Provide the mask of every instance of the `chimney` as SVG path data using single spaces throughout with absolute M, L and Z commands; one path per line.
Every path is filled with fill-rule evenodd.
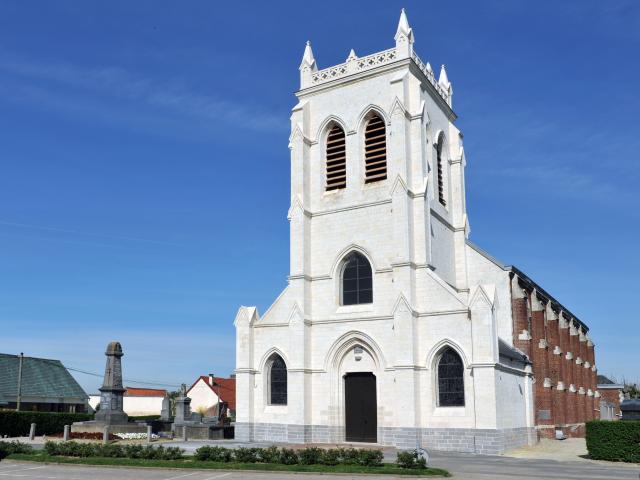
M 209 382 L 211 386 L 214 386 L 214 379 L 215 377 L 213 373 L 209 373 Z

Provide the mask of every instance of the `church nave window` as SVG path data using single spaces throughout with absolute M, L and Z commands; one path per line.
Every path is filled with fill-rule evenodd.
M 386 129 L 384 121 L 378 115 L 374 115 L 367 123 L 365 130 L 365 183 L 369 183 L 387 179 L 387 160 L 386 137 Z
M 460 357 L 452 348 L 448 347 L 443 351 L 438 362 L 437 372 L 438 400 L 438 406 L 442 407 L 457 406 L 464 406 L 464 368 L 463 363 Z
M 352 252 L 346 259 L 342 270 L 341 293 L 341 304 L 346 305 L 367 304 L 373 302 L 372 285 L 372 270 L 370 265 L 366 258 L 360 253 Z
M 275 353 L 268 368 L 268 386 L 269 388 L 268 397 L 270 405 L 287 405 L 287 368 L 283 359 Z
M 326 190 L 328 191 L 345 188 L 346 186 L 346 147 L 344 130 L 340 126 L 336 125 L 330 131 L 327 137 L 326 148 Z

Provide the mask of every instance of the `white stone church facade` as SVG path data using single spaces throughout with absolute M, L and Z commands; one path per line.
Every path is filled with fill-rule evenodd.
M 470 243 L 465 198 L 465 153 L 452 106 L 452 88 L 443 65 L 438 78 L 414 51 L 414 35 L 403 10 L 392 49 L 359 58 L 352 52 L 343 64 L 319 71 L 308 43 L 300 66 L 301 84 L 291 118 L 290 274 L 287 287 L 262 316 L 254 307 L 241 307 L 234 322 L 237 330 L 236 375 L 237 395 L 236 440 L 304 443 L 368 442 L 413 449 L 418 443 L 430 448 L 495 453 L 536 441 L 532 364 L 516 347 L 512 303 L 515 274 Z

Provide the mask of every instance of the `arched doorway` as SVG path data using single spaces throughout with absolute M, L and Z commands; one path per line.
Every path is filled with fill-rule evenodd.
M 345 440 L 349 442 L 362 442 L 377 443 L 377 409 L 376 378 L 374 374 L 370 372 L 352 372 L 344 375 L 345 413 Z

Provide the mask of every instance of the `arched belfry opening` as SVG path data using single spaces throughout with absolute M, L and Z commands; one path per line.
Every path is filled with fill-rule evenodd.
M 387 178 L 387 155 L 386 128 L 384 120 L 378 114 L 374 113 L 367 122 L 364 135 L 365 157 L 365 183 L 371 183 L 383 180 Z
M 346 138 L 345 133 L 341 126 L 334 124 L 328 133 L 326 141 L 326 191 L 336 190 L 346 188 Z

